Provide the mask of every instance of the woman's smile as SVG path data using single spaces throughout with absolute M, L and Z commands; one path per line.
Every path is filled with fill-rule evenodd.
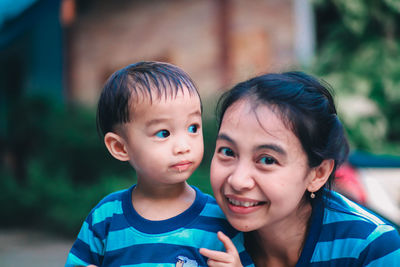
M 266 205 L 268 203 L 264 201 L 258 201 L 250 199 L 242 198 L 231 195 L 226 195 L 226 202 L 228 207 L 231 212 L 239 214 L 246 214 L 254 212 L 261 208 L 262 205 Z

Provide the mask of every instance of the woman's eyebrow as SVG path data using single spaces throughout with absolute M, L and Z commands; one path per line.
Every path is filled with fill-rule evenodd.
M 286 152 L 281 146 L 273 144 L 264 144 L 259 146 L 258 145 L 257 150 L 263 149 L 267 149 L 272 150 L 282 155 L 286 156 L 287 154 Z
M 235 144 L 235 141 L 232 139 L 227 135 L 223 133 L 219 134 L 218 133 L 217 140 L 223 140 L 229 142 L 233 144 Z
M 275 144 L 264 144 L 257 146 L 256 149 L 257 150 L 265 149 L 272 150 L 282 155 L 286 156 L 287 154 L 285 150 L 280 146 Z M 219 134 L 218 133 L 217 140 L 223 140 L 233 144 L 234 145 L 237 143 L 231 138 L 227 135 L 223 133 Z

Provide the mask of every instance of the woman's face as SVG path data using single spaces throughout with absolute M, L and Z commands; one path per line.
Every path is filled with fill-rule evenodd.
M 286 227 L 298 223 L 298 210 L 310 204 L 304 205 L 304 196 L 312 178 L 313 170 L 308 167 L 306 154 L 303 150 L 299 140 L 284 124 L 280 117 L 266 105 L 260 105 L 254 110 L 248 100 L 240 100 L 227 109 L 222 121 L 216 144 L 216 148 L 211 165 L 211 182 L 215 197 L 230 223 L 238 230 L 247 232 L 266 227 Z

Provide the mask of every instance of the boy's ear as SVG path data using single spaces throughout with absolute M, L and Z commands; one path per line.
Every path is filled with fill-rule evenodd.
M 323 160 L 321 164 L 313 169 L 312 172 L 312 177 L 308 186 L 307 189 L 310 192 L 314 192 L 318 191 L 321 187 L 325 185 L 325 184 L 329 178 L 334 166 L 334 160 L 330 159 L 326 159 L 328 160 Z
M 105 135 L 104 140 L 105 144 L 108 150 L 113 157 L 121 161 L 128 161 L 129 157 L 128 152 L 126 148 L 124 139 L 120 136 L 119 135 L 112 132 L 109 132 Z

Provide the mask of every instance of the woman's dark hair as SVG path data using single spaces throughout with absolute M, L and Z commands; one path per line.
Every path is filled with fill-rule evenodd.
M 108 132 L 112 132 L 117 124 L 122 123 L 126 123 L 131 120 L 130 115 L 131 105 L 135 104 L 139 97 L 148 97 L 151 103 L 154 98 L 158 99 L 170 97 L 175 97 L 180 90 L 183 94 L 186 89 L 191 95 L 194 94 L 200 97 L 195 84 L 186 72 L 174 65 L 162 62 L 156 62 L 150 61 L 148 62 L 140 62 L 129 65 L 113 73 L 107 81 L 104 86 L 98 103 L 96 120 L 98 132 L 104 136 Z
M 328 84 L 301 72 L 288 72 L 280 74 L 269 74 L 261 75 L 238 84 L 228 91 L 223 94 L 218 102 L 217 109 L 220 127 L 224 114 L 229 107 L 240 99 L 248 99 L 253 104 L 255 109 L 259 104 L 264 104 L 269 106 L 280 115 L 285 124 L 298 138 L 304 150 L 307 155 L 309 167 L 315 167 L 321 164 L 324 159 L 334 159 L 334 168 L 329 178 L 327 185 L 329 188 L 334 178 L 334 173 L 337 167 L 341 165 L 348 157 L 349 147 L 342 124 L 338 118 L 333 98 L 329 90 L 330 88 Z M 322 195 L 317 192 L 317 196 Z

